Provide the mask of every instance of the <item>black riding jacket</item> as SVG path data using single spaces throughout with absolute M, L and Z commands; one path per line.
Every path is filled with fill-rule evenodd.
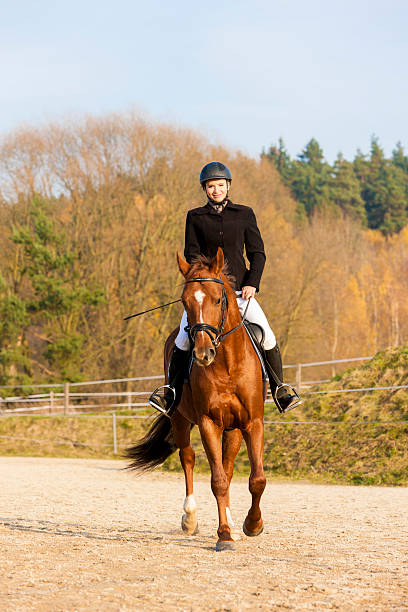
M 249 207 L 232 203 L 228 201 L 227 205 L 221 213 L 216 212 L 211 203 L 188 211 L 186 220 L 185 241 L 185 258 L 190 264 L 198 254 L 212 257 L 216 255 L 218 247 L 222 248 L 230 271 L 236 279 L 236 290 L 241 290 L 243 286 L 252 286 L 259 290 L 259 286 L 266 259 L 263 243 L 253 210 Z M 250 270 L 247 269 L 243 255 L 244 247 L 247 258 L 250 264 Z

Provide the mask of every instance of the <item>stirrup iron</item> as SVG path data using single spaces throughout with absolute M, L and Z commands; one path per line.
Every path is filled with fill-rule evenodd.
M 303 403 L 298 394 L 296 390 L 290 385 L 286 383 L 280 383 L 276 388 L 273 393 L 273 397 L 280 413 L 285 413 L 289 411 Z M 285 407 L 280 404 L 281 400 L 289 394 L 289 395 L 293 396 L 291 403 Z
M 170 413 L 174 405 L 176 397 L 176 392 L 174 388 L 168 384 L 160 386 L 153 391 L 148 400 L 148 403 L 154 408 L 169 418 L 170 418 L 169 412 Z M 161 394 L 160 393 L 161 390 L 170 390 L 173 395 L 173 399 L 167 409 L 164 408 L 162 404 L 165 403 L 164 396 L 166 391 Z

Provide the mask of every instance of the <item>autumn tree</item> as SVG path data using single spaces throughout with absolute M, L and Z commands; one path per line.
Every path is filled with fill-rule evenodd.
M 258 159 L 208 143 L 200 134 L 165 124 L 149 122 L 131 113 L 61 122 L 36 128 L 25 128 L 5 136 L 0 142 L 0 307 L 3 322 L 0 331 L 2 380 L 127 377 L 161 372 L 163 345 L 168 333 L 178 326 L 182 310 L 179 304 L 124 323 L 124 316 L 179 297 L 181 280 L 176 263 L 176 251 L 183 251 L 186 210 L 206 202 L 198 178 L 200 168 L 211 159 L 222 159 L 231 169 L 233 176 L 231 200 L 254 207 L 268 255 L 259 298 L 281 345 L 286 363 L 322 360 L 332 357 L 358 356 L 396 342 L 404 342 L 408 338 L 406 229 L 396 230 L 403 221 L 401 198 L 396 197 L 394 209 L 386 203 L 395 191 L 391 177 L 406 177 L 403 148 L 397 149 L 391 162 L 378 150 L 368 156 L 359 153 L 351 163 L 339 156 L 333 165 L 328 164 L 318 143 L 312 139 L 297 159 L 291 159 L 283 143 Z M 369 224 L 378 223 L 378 229 L 365 228 L 368 200 L 372 205 Z

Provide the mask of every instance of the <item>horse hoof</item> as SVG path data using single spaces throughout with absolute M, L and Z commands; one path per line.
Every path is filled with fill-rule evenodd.
M 187 535 L 191 536 L 196 535 L 199 533 L 199 529 L 198 522 L 196 524 L 194 528 L 192 528 L 185 523 L 184 520 L 184 516 L 186 515 L 183 515 L 181 522 L 181 527 L 184 533 Z
M 216 546 L 216 550 L 217 552 L 226 551 L 235 551 L 236 549 L 234 541 L 224 541 L 218 540 Z
M 259 529 L 254 532 L 251 532 L 246 529 L 246 526 L 244 521 L 243 527 L 243 531 L 246 536 L 251 537 L 255 537 L 259 535 L 263 532 L 264 529 L 263 522 Z

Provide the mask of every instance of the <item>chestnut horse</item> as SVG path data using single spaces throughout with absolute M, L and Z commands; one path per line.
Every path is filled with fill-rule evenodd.
M 229 489 L 233 471 L 233 463 L 241 444 L 242 435 L 246 443 L 250 465 L 249 490 L 252 496 L 252 503 L 243 525 L 244 534 L 257 537 L 264 529 L 259 503 L 266 484 L 263 466 L 264 428 L 264 393 L 261 366 L 242 322 L 234 291 L 229 282 L 224 266 L 223 251 L 219 248 L 214 260 L 202 258 L 190 265 L 177 253 L 178 264 L 185 281 L 182 300 L 187 313 L 194 360 L 188 384 L 184 385 L 181 401 L 170 419 L 164 413 L 156 419 L 146 436 L 134 447 L 127 449 L 126 455 L 134 461 L 128 466 L 132 469 L 150 469 L 161 464 L 177 447 L 185 476 L 186 496 L 182 521 L 183 530 L 190 535 L 197 532 L 196 505 L 193 490 L 193 472 L 195 455 L 190 443 L 190 432 L 194 424 L 198 426 L 211 471 L 211 488 L 217 502 L 219 520 L 217 550 L 235 550 L 231 532 L 232 523 L 230 510 Z M 166 383 L 169 359 L 178 330 L 174 330 L 165 343 L 165 361 Z

